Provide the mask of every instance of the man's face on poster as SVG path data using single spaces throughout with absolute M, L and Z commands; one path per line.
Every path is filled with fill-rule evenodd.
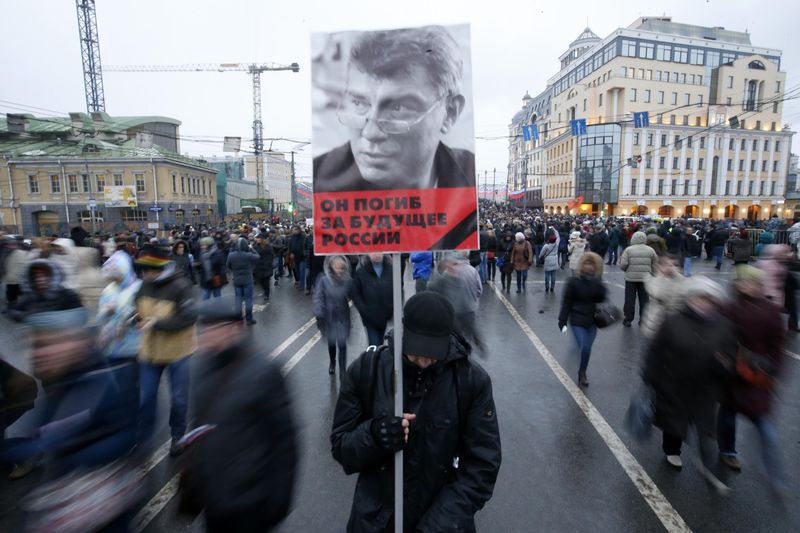
M 378 78 L 351 67 L 348 71 L 348 82 L 340 115 L 350 117 L 352 122 L 346 124 L 349 128 L 351 149 L 360 172 L 364 179 L 382 188 L 409 188 L 430 187 L 434 156 L 441 138 L 452 127 L 464 107 L 464 99 L 461 95 L 452 96 L 445 94 L 431 84 L 422 67 L 412 67 L 407 75 L 387 79 Z

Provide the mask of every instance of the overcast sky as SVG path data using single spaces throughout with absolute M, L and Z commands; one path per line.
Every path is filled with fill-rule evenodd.
M 498 182 L 506 174 L 507 144 L 505 137 L 511 116 L 519 109 L 524 92 L 539 93 L 559 68 L 558 57 L 587 25 L 602 38 L 642 16 L 668 15 L 678 22 L 750 31 L 752 44 L 783 50 L 782 70 L 788 73 L 787 88 L 800 84 L 800 45 L 797 38 L 800 1 L 784 0 L 760 4 L 751 0 L 644 0 L 546 2 L 535 0 L 481 2 L 440 0 L 364 1 L 304 0 L 149 0 L 125 1 L 97 0 L 97 6 L 102 64 L 109 65 L 257 62 L 300 63 L 301 73 L 277 72 L 262 75 L 264 135 L 307 142 L 311 139 L 309 43 L 310 32 L 460 23 L 471 23 L 477 167 L 482 179 L 484 170 L 497 169 Z M 0 34 L 0 112 L 36 111 L 30 105 L 49 110 L 38 114 L 60 114 L 85 110 L 76 9 L 74 0 L 2 0 L 3 25 Z M 194 155 L 221 154 L 221 136 L 230 135 L 252 139 L 252 90 L 248 74 L 232 73 L 105 73 L 106 110 L 112 115 L 163 115 L 181 120 L 181 151 Z M 275 142 L 273 149 L 298 149 L 298 176 L 311 175 L 311 149 L 291 142 Z M 800 123 L 800 100 L 785 105 L 783 122 Z M 795 136 L 794 152 L 800 151 L 800 140 Z

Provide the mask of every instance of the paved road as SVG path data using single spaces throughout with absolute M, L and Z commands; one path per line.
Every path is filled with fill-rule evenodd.
M 709 491 L 696 468 L 686 459 L 683 472 L 675 472 L 665 464 L 657 432 L 647 443 L 636 443 L 623 429 L 622 421 L 628 399 L 638 385 L 638 367 L 645 344 L 638 328 L 613 327 L 599 333 L 589 370 L 590 386 L 584 393 L 574 385 L 579 360 L 570 333 L 560 333 L 555 322 L 566 272 L 559 272 L 555 294 L 544 294 L 542 269 L 533 269 L 526 294 L 501 294 L 489 284 L 482 298 L 479 319 L 490 354 L 482 363 L 493 378 L 504 456 L 494 497 L 476 519 L 481 531 L 582 531 L 603 532 L 664 530 L 778 532 L 800 531 L 800 481 L 793 479 L 789 498 L 782 504 L 770 498 L 760 460 L 757 432 L 746 422 L 739 424 L 739 447 L 745 471 L 728 479 L 734 492 L 724 500 Z M 273 303 L 256 313 L 254 333 L 265 354 L 272 354 L 287 372 L 301 429 L 302 462 L 294 509 L 279 531 L 343 531 L 348 515 L 356 477 L 346 476 L 330 456 L 328 436 L 338 380 L 327 375 L 327 351 L 311 324 L 311 300 L 285 283 L 273 296 Z M 161 452 L 148 464 L 147 489 L 151 499 L 139 515 L 141 528 L 146 532 L 203 531 L 200 521 L 191 522 L 176 516 L 174 495 L 175 464 Z M 788 472 L 796 477 L 800 470 L 800 398 L 800 355 L 789 360 L 776 417 Z M 34 477 L 13 484 L 0 479 L 0 531 L 7 524 L 8 514 L 18 497 L 31 487 Z M 624 277 L 616 267 L 609 267 L 605 275 L 613 301 L 622 306 Z M 5 326 L 0 339 L 13 347 L 16 358 L 24 357 L 20 336 Z M 355 326 L 351 340 L 351 358 L 367 345 L 362 329 Z M 702 262 L 699 274 L 727 280 L 728 272 L 718 273 Z M 166 442 L 166 402 L 162 401 L 159 437 Z M 795 336 L 787 347 L 794 354 L 800 354 L 800 339 Z M 410 295 L 414 283 L 405 282 Z M 354 325 L 360 324 L 354 311 Z

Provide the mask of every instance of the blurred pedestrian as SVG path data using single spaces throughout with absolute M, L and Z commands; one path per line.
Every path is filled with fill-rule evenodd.
M 438 292 L 452 305 L 455 315 L 453 329 L 468 340 L 477 349 L 484 353 L 484 344 L 475 319 L 483 289 L 481 281 L 475 269 L 470 266 L 463 254 L 456 252 L 446 254 L 438 264 L 438 272 L 431 280 L 428 286 L 428 290 Z
M 682 469 L 681 450 L 682 441 L 686 440 L 689 426 L 693 424 L 698 435 L 701 469 L 708 483 L 723 493 L 728 488 L 712 473 L 713 457 L 714 417 L 721 379 L 725 372 L 723 363 L 735 352 L 734 332 L 730 324 L 720 312 L 725 293 L 721 287 L 707 278 L 692 278 L 689 284 L 687 303 L 680 312 L 666 316 L 646 353 L 643 371 L 643 381 L 655 391 L 655 423 L 663 432 L 662 447 L 669 465 L 677 469 Z
M 193 255 L 189 252 L 189 248 L 186 241 L 178 239 L 172 246 L 172 259 L 176 267 L 176 271 L 181 273 L 194 285 L 196 282 L 194 273 L 195 265 L 195 260 Z
M 772 415 L 777 385 L 785 360 L 784 350 L 785 336 L 780 307 L 765 296 L 767 277 L 763 271 L 749 266 L 740 266 L 735 273 L 734 289 L 735 296 L 726 309 L 726 314 L 732 321 L 739 346 L 725 390 L 717 416 L 717 436 L 721 460 L 730 469 L 738 472 L 742 468 L 736 448 L 736 414 L 743 414 L 754 424 L 761 438 L 762 458 L 773 487 L 780 492 L 785 491 L 787 479 L 783 468 L 777 430 Z
M 13 308 L 20 295 L 22 279 L 26 272 L 26 269 L 29 258 L 29 252 L 21 247 L 20 242 L 15 239 L 8 239 L 5 244 L 8 249 L 4 267 L 4 277 L 3 281 L 5 285 L 7 311 Z
M 515 237 L 510 231 L 506 231 L 498 245 L 498 255 L 497 266 L 500 270 L 502 287 L 506 292 L 510 292 L 512 273 L 514 269 L 512 261 L 512 255 L 515 242 Z
M 393 459 L 397 451 L 404 450 L 404 531 L 475 531 L 474 515 L 491 498 L 501 461 L 500 438 L 490 376 L 469 358 L 470 345 L 453 330 L 454 316 L 452 306 L 440 295 L 426 290 L 411 297 L 404 306 L 403 361 L 403 417 L 392 416 L 394 358 L 392 341 L 376 349 L 370 348 L 355 360 L 348 370 L 336 404 L 331 437 L 333 456 L 347 474 L 358 473 L 359 477 L 346 530 L 350 532 L 391 531 L 393 527 Z
M 730 249 L 734 265 L 746 264 L 749 262 L 753 252 L 753 246 L 748 233 L 744 228 L 738 232 L 734 238 L 730 240 Z
M 586 240 L 581 235 L 580 231 L 575 231 L 571 232 L 568 246 L 569 262 L 569 267 L 573 275 L 580 275 L 579 269 L 579 265 L 586 249 Z
M 290 402 L 290 395 L 279 368 L 259 351 L 242 322 L 241 310 L 224 301 L 211 305 L 205 302 L 199 316 L 199 344 L 197 380 L 193 387 L 192 400 L 195 427 L 207 430 L 188 445 L 186 478 L 182 481 L 181 503 L 184 511 L 195 513 L 203 511 L 207 530 L 211 533 L 224 532 L 270 532 L 289 514 L 298 467 L 298 447 L 296 425 Z
M 678 264 L 679 260 L 676 256 L 665 255 L 659 258 L 655 274 L 644 282 L 648 298 L 648 303 L 642 315 L 642 333 L 647 339 L 652 340 L 658 332 L 666 316 L 679 312 L 685 305 L 688 287 L 687 280 L 680 272 Z
M 433 272 L 433 256 L 432 252 L 415 252 L 410 255 L 410 260 L 413 266 L 412 271 L 412 277 L 415 282 L 415 292 L 421 292 L 425 290 Z
M 46 259 L 37 259 L 30 262 L 22 279 L 22 289 L 20 297 L 9 314 L 11 318 L 19 322 L 23 321 L 30 315 L 47 311 L 56 311 L 82 307 L 79 295 L 72 290 L 64 287 L 62 270 L 56 263 Z
M 253 272 L 254 280 L 261 286 L 263 293 L 263 302 L 268 304 L 270 299 L 271 281 L 276 257 L 274 248 L 267 237 L 267 234 L 261 232 L 256 235 L 254 251 L 260 255 Z
M 328 344 L 328 350 L 330 359 L 329 374 L 335 375 L 337 348 L 339 357 L 340 380 L 343 380 L 347 366 L 347 343 L 351 329 L 349 298 L 352 282 L 349 263 L 344 256 L 326 256 L 324 267 L 325 273 L 318 278 L 313 297 L 313 308 L 318 327 Z
M 390 257 L 380 253 L 371 253 L 366 256 L 362 257 L 353 277 L 351 298 L 360 315 L 366 330 L 369 346 L 380 346 L 383 342 L 387 325 L 393 314 L 393 281 L 392 262 Z
M 592 252 L 585 252 L 578 263 L 576 275 L 570 278 L 564 291 L 558 322 L 559 329 L 563 331 L 569 323 L 580 354 L 580 362 L 578 376 L 578 383 L 586 388 L 589 384 L 586 374 L 593 344 L 597 334 L 597 327 L 595 323 L 595 314 L 598 304 L 604 302 L 606 295 L 606 289 L 602 282 L 603 260 L 599 255 Z
M 700 257 L 702 252 L 702 243 L 695 228 L 691 227 L 688 227 L 684 235 L 681 248 L 681 252 L 683 259 L 683 274 L 688 278 L 692 276 L 692 269 L 694 261 Z
M 199 260 L 198 269 L 200 280 L 200 284 L 203 289 L 203 300 L 207 300 L 213 297 L 218 299 L 221 295 L 221 289 L 227 283 L 226 262 L 226 255 L 218 246 L 217 242 L 211 237 L 204 237 L 200 239 L 201 250 Z
M 645 283 L 654 273 L 658 259 L 656 252 L 646 244 L 646 234 L 637 231 L 631 238 L 630 244 L 623 253 L 620 259 L 620 267 L 625 273 L 625 299 L 623 311 L 624 315 L 623 326 L 630 327 L 634 318 L 636 299 L 639 299 L 639 323 L 641 324 L 642 316 L 648 301 L 648 295 L 645 288 Z
M 140 412 L 141 425 L 140 440 L 148 438 L 154 429 L 159 385 L 163 371 L 169 371 L 171 404 L 169 425 L 172 439 L 170 454 L 175 455 L 181 452 L 177 444 L 185 432 L 188 405 L 189 383 L 189 357 L 197 350 L 197 342 L 195 324 L 197 313 L 192 286 L 181 273 L 175 272 L 175 266 L 163 248 L 147 244 L 138 255 L 136 262 L 142 273 L 143 281 L 135 300 L 138 326 L 142 332 L 139 354 L 141 399 Z

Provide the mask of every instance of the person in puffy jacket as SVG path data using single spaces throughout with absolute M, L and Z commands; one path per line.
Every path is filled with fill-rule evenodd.
M 359 474 L 346 531 L 356 533 L 393 531 L 394 508 L 393 463 L 396 451 L 403 450 L 404 476 L 403 522 L 405 531 L 475 531 L 474 516 L 491 498 L 501 462 L 501 445 L 491 380 L 485 370 L 470 359 L 470 344 L 453 330 L 454 313 L 451 305 L 440 294 L 424 291 L 411 297 L 404 306 L 402 356 L 404 414 L 400 417 L 393 415 L 394 342 L 391 338 L 387 346 L 367 350 L 349 367 L 336 404 L 331 435 L 332 455 L 348 475 Z
M 253 250 L 248 241 L 244 238 L 238 238 L 235 250 L 231 252 L 228 256 L 226 267 L 231 274 L 238 308 L 241 309 L 243 299 L 244 300 L 246 320 L 248 325 L 253 325 L 256 323 L 253 318 L 253 287 L 254 283 L 253 272 L 260 258 L 259 254 Z
M 648 295 L 648 303 L 642 315 L 642 332 L 647 339 L 653 339 L 657 333 L 666 315 L 680 311 L 685 304 L 687 296 L 687 279 L 680 273 L 677 258 L 670 256 L 662 256 L 659 260 L 656 270 L 656 275 L 649 278 L 645 281 L 645 289 Z
M 581 236 L 581 232 L 576 230 L 571 233 L 570 235 L 568 247 L 569 259 L 569 267 L 571 270 L 573 275 L 578 275 L 579 265 L 584 254 L 587 244 L 586 240 Z
M 432 252 L 415 252 L 410 255 L 410 260 L 413 266 L 412 271 L 412 277 L 415 282 L 415 292 L 421 292 L 426 290 L 427 284 L 433 271 L 433 256 Z
M 646 244 L 647 236 L 641 232 L 635 232 L 631 239 L 631 244 L 625 250 L 620 259 L 620 267 L 625 273 L 625 301 L 623 310 L 624 314 L 623 326 L 630 327 L 634 317 L 636 300 L 638 296 L 640 323 L 649 298 L 645 288 L 645 283 L 655 272 L 658 256 L 652 248 Z
M 324 274 L 318 277 L 313 297 L 313 308 L 318 327 L 320 331 L 327 341 L 330 359 L 329 374 L 334 375 L 336 366 L 336 351 L 338 346 L 339 358 L 340 381 L 344 379 L 347 363 L 347 343 L 351 328 L 349 298 L 352 282 L 349 261 L 343 256 L 327 256 L 324 263 Z
M 548 241 L 542 249 L 539 256 L 539 260 L 543 263 L 545 272 L 545 292 L 554 292 L 556 273 L 559 267 L 558 251 L 560 242 L 560 235 L 551 227 L 554 231 L 547 237 Z
M 603 258 L 592 252 L 586 252 L 581 258 L 578 267 L 577 275 L 570 278 L 564 293 L 558 320 L 559 329 L 563 330 L 569 322 L 580 353 L 580 363 L 578 375 L 578 381 L 580 385 L 585 387 L 589 384 L 586 373 L 591 354 L 592 346 L 597 334 L 597 329 L 594 318 L 597 304 L 602 303 L 606 296 L 606 289 L 602 282 Z
M 67 289 L 77 290 L 79 286 L 78 281 L 80 262 L 74 241 L 66 238 L 59 238 L 51 243 L 51 248 L 52 252 L 49 257 L 50 260 L 58 264 L 64 275 L 63 284 Z
M 749 237 L 749 233 L 743 228 L 730 242 L 730 248 L 734 265 L 747 264 L 750 260 L 753 250 L 752 243 Z
M 533 263 L 534 259 L 533 249 L 530 243 L 525 238 L 524 233 L 518 232 L 515 236 L 515 242 L 512 249 L 511 256 L 511 262 L 516 273 L 517 287 L 517 293 L 521 293 L 525 289 L 525 285 L 527 278 L 529 269 Z

